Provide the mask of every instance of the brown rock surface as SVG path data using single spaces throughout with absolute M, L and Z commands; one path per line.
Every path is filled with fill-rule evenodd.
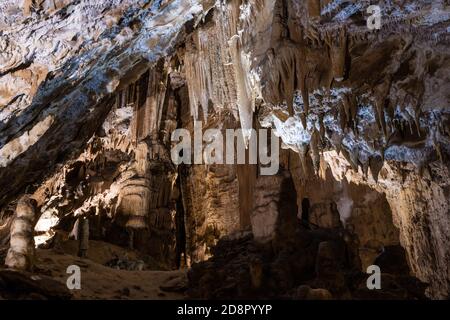
M 196 297 L 263 297 L 265 287 L 272 289 L 274 297 L 332 298 L 423 298 L 424 282 L 428 298 L 448 298 L 450 291 L 450 215 L 449 206 L 450 106 L 449 1 L 390 1 L 381 3 L 381 30 L 367 28 L 367 1 L 234 0 L 224 1 L 174 0 L 167 1 L 133 0 L 29 1 L 1 0 L 0 9 L 0 257 L 3 261 L 10 246 L 15 247 L 11 226 L 15 227 L 17 202 L 27 193 L 37 200 L 35 242 L 44 249 L 37 256 L 71 247 L 72 254 L 79 234 L 76 221 L 85 219 L 90 242 L 117 245 L 129 253 L 128 259 L 108 256 L 118 275 L 142 254 L 153 269 L 170 270 L 191 266 L 189 292 Z M 202 123 L 202 135 L 209 129 L 243 129 L 242 141 L 249 142 L 251 129 L 269 128 L 280 139 L 279 174 L 265 177 L 258 164 L 175 164 L 171 156 L 172 134 L 176 128 L 186 129 L 194 139 L 196 132 L 195 120 Z M 360 273 L 373 263 L 380 263 L 388 287 L 378 295 L 365 289 Z M 139 271 L 133 270 L 125 287 L 115 289 L 120 297 L 139 297 L 129 285 L 136 285 Z M 93 289 L 79 298 L 105 297 Z M 89 277 L 103 273 L 105 261 Z M 157 297 L 159 290 L 152 287 L 151 297 Z M 177 288 L 176 280 L 166 288 Z

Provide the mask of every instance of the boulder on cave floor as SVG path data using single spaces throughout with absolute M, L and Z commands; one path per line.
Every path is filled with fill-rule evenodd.
M 45 300 L 49 299 L 54 300 L 67 300 L 72 298 L 72 294 L 64 284 L 45 275 L 34 275 L 30 273 L 6 269 L 2 269 L 0 272 L 0 294 L 3 298 L 15 300 L 18 299 Z

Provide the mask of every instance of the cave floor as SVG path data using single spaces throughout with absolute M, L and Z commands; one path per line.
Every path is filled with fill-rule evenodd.
M 161 291 L 160 286 L 166 285 L 170 282 L 179 281 L 183 282 L 186 277 L 186 270 L 164 271 L 142 270 L 144 271 L 134 271 L 114 269 L 103 265 L 113 254 L 122 253 L 125 249 L 102 242 L 92 242 L 87 258 L 80 258 L 75 254 L 70 253 L 70 245 L 63 250 L 45 249 L 38 249 L 36 253 L 37 255 L 37 265 L 39 272 L 45 274 L 62 283 L 65 284 L 70 274 L 67 273 L 68 266 L 73 265 L 79 266 L 81 270 L 81 289 L 77 290 L 71 290 L 74 299 L 184 299 L 183 293 Z M 133 252 L 126 253 L 133 256 Z

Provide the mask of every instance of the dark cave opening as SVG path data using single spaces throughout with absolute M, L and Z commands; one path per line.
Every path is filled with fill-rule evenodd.
M 302 208 L 301 219 L 302 224 L 306 227 L 308 227 L 310 222 L 310 216 L 309 218 L 310 210 L 310 202 L 308 198 L 303 198 L 301 205 Z
M 176 226 L 176 247 L 175 260 L 176 268 L 180 268 L 186 265 L 186 241 L 185 218 L 185 212 L 181 190 L 181 179 L 180 175 L 184 173 L 184 167 L 182 164 L 179 168 L 179 174 L 176 181 L 176 186 L 177 190 L 180 190 L 176 199 L 176 216 L 175 220 Z

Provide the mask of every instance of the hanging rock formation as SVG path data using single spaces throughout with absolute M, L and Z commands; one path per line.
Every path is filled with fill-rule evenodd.
M 264 298 L 269 290 L 275 298 L 316 299 L 426 298 L 446 299 L 450 293 L 450 161 L 450 74 L 449 37 L 450 9 L 448 1 L 392 1 L 380 3 L 382 28 L 374 31 L 367 26 L 369 1 L 293 0 L 102 0 L 17 1 L 5 0 L 0 3 L 0 258 L 12 269 L 32 268 L 34 246 L 31 235 L 34 229 L 36 245 L 47 250 L 64 250 L 74 236 L 77 219 L 88 219 L 89 251 L 97 241 L 115 245 L 140 255 L 139 269 L 169 270 L 189 267 L 187 295 L 198 298 Z M 172 136 L 176 128 L 183 128 L 192 136 L 216 128 L 225 138 L 227 129 L 242 129 L 232 142 L 236 147 L 241 140 L 250 148 L 252 129 L 268 128 L 280 139 L 279 172 L 272 176 L 263 176 L 259 162 L 242 164 L 195 163 L 175 164 L 171 156 Z M 376 262 L 401 261 L 405 275 L 388 268 L 383 275 L 387 288 L 378 294 L 365 289 L 365 269 Z M 189 141 L 191 158 L 204 155 Z

